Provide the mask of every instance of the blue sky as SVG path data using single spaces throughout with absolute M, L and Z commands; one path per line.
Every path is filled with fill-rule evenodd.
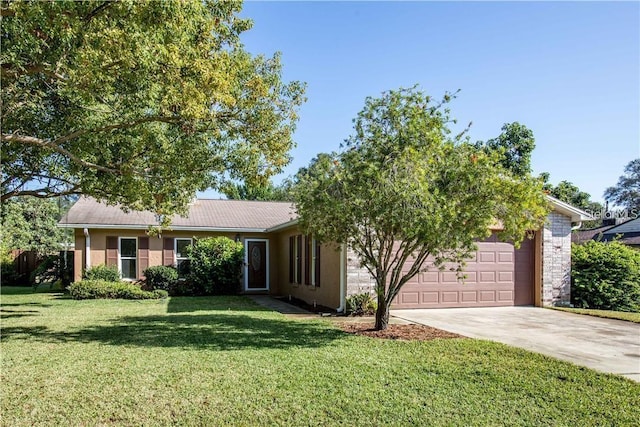
M 461 88 L 460 96 L 450 105 L 453 115 L 462 123 L 473 122 L 470 134 L 472 140 L 485 140 L 498 135 L 504 123 L 518 121 L 534 131 L 537 146 L 532 158 L 534 173 L 550 171 L 552 183 L 567 179 L 591 194 L 594 200 L 602 200 L 603 189 L 614 184 L 629 161 L 640 156 L 640 2 L 572 2 L 564 3 L 530 2 L 259 2 L 246 2 L 242 16 L 254 19 L 254 27 L 242 37 L 246 47 L 252 53 L 282 52 L 285 80 L 307 81 L 307 103 L 302 107 L 295 139 L 298 145 L 292 153 L 294 160 L 276 182 L 306 165 L 318 152 L 338 150 L 340 143 L 351 134 L 352 120 L 363 106 L 365 97 L 378 95 L 383 91 L 417 84 L 434 97 Z

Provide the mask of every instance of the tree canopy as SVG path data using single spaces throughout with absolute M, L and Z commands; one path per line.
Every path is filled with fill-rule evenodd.
M 548 182 L 550 175 L 546 172 L 539 175 L 543 182 L 543 188 L 547 193 L 556 198 L 572 205 L 596 216 L 597 220 L 585 223 L 586 228 L 591 227 L 599 226 L 602 222 L 600 217 L 603 206 L 602 204 L 591 200 L 591 194 L 580 190 L 576 185 L 571 182 L 564 180 L 555 185 Z
M 64 231 L 57 227 L 57 223 L 69 206 L 69 201 L 64 199 L 52 200 L 40 200 L 29 197 L 17 197 L 2 203 L 2 211 L 1 215 L 2 223 L 2 250 L 9 250 L 18 249 L 35 251 L 40 256 L 50 254 L 62 250 L 65 239 Z
M 238 37 L 252 26 L 251 20 L 239 18 L 242 1 L 125 1 L 68 1 L 46 2 L 2 1 L 2 49 L 0 53 L 2 80 L 2 200 L 24 195 L 46 198 L 69 194 L 84 194 L 134 209 L 151 210 L 165 214 L 182 211 L 198 189 L 219 188 L 227 179 L 256 183 L 264 182 L 288 163 L 298 108 L 303 101 L 304 85 L 298 82 L 282 83 L 280 56 L 254 56 L 245 51 Z
M 286 179 L 280 185 L 275 185 L 270 180 L 265 184 L 252 185 L 245 183 L 230 183 L 224 186 L 222 190 L 226 197 L 233 200 L 247 200 L 270 201 L 292 201 L 293 199 L 291 192 L 292 180 Z
M 415 88 L 384 92 L 380 98 L 367 98 L 363 109 L 354 121 L 354 134 L 347 139 L 345 149 L 342 153 L 321 154 L 296 176 L 294 195 L 302 229 L 324 242 L 348 243 L 360 257 L 363 265 L 375 279 L 378 304 L 375 328 L 383 329 L 387 327 L 390 304 L 404 284 L 425 268 L 444 268 L 446 261 L 460 267 L 476 248 L 475 241 L 491 235 L 490 226 L 501 225 L 501 238 L 521 242 L 527 230 L 537 230 L 542 224 L 548 209 L 539 179 L 528 176 L 516 176 L 501 164 L 502 156 L 496 152 L 481 149 L 467 142 L 464 134 L 452 135 L 448 127 L 452 121 L 447 105 L 453 96 L 446 94 L 440 102 Z
M 640 158 L 633 160 L 626 165 L 624 169 L 624 174 L 619 178 L 618 183 L 614 186 L 610 187 L 605 190 L 604 197 L 606 200 L 616 205 L 629 209 L 640 209 Z
M 532 131 L 525 126 L 517 122 L 503 124 L 502 132 L 497 138 L 491 139 L 485 142 L 477 142 L 476 146 L 488 151 L 495 151 L 501 155 L 500 163 L 504 168 L 509 170 L 516 176 L 525 176 L 531 174 L 531 155 L 535 147 L 535 139 Z

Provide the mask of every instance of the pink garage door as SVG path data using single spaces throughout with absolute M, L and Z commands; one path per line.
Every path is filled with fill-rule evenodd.
M 512 244 L 498 241 L 495 234 L 488 239 L 478 243 L 478 250 L 475 256 L 467 262 L 464 281 L 458 281 L 455 271 L 433 269 L 420 273 L 404 286 L 391 307 L 397 309 L 420 308 L 484 307 L 497 306 L 526 305 L 533 304 L 533 240 L 525 240 L 517 251 Z

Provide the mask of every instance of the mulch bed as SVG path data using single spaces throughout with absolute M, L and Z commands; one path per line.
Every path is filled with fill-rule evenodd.
M 382 331 L 376 331 L 370 323 L 350 322 L 352 323 L 337 323 L 337 326 L 348 333 L 376 338 L 398 340 L 414 340 L 423 341 L 444 338 L 464 338 L 463 336 L 438 329 L 426 326 L 414 324 L 389 324 L 386 330 Z

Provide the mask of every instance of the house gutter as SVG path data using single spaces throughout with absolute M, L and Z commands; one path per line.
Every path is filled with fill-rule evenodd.
M 346 295 L 345 291 L 346 285 L 346 244 L 342 244 L 340 251 L 340 282 L 340 306 L 336 310 L 336 312 L 341 313 L 345 313 L 346 299 Z
M 84 231 L 85 241 L 85 267 L 87 270 L 91 267 L 90 250 L 91 245 L 89 230 L 88 228 L 84 228 L 83 233 Z

